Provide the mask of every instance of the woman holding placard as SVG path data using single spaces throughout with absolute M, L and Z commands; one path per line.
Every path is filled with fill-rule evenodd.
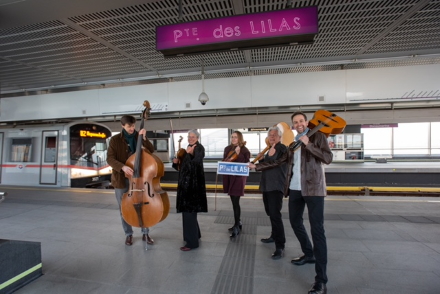
M 229 195 L 232 203 L 234 214 L 234 225 L 228 230 L 232 232 L 231 233 L 230 237 L 233 238 L 237 236 L 240 232 L 242 228 L 242 224 L 240 219 L 241 211 L 240 202 L 240 197 L 244 195 L 244 189 L 246 184 L 247 178 L 246 176 L 227 175 L 223 175 L 223 192 Z M 223 161 L 234 162 L 248 163 L 250 158 L 250 152 L 245 146 L 246 143 L 243 139 L 242 133 L 238 131 L 234 131 L 231 135 L 231 144 L 224 148 L 224 152 Z

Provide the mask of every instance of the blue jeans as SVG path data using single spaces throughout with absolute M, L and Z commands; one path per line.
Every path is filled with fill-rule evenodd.
M 327 260 L 327 249 L 324 225 L 324 196 L 304 196 L 303 198 L 301 191 L 294 190 L 290 190 L 289 197 L 289 217 L 291 225 L 305 255 L 309 257 L 315 257 L 316 261 L 315 268 L 316 275 L 314 280 L 317 282 L 327 283 L 328 279 L 326 274 Z M 303 224 L 303 215 L 306 204 L 307 206 L 313 243 L 313 247 L 310 241 L 309 237 Z
M 126 180 L 126 188 L 119 189 L 115 189 L 115 194 L 117 202 L 118 202 L 120 215 L 122 223 L 122 226 L 126 236 L 129 236 L 133 234 L 133 230 L 131 225 L 130 225 L 123 219 L 121 209 L 121 203 L 124 192 L 125 194 L 128 190 L 128 180 Z M 147 228 L 142 228 L 141 231 L 144 234 L 149 234 L 149 228 L 145 227 Z

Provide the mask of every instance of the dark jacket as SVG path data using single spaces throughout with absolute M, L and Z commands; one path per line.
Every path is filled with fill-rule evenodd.
M 111 184 L 115 188 L 120 189 L 125 188 L 125 173 L 121 170 L 125 164 L 127 160 L 132 154 L 130 150 L 129 146 L 124 136 L 122 130 L 121 133 L 114 136 L 110 139 L 109 147 L 107 153 L 107 162 L 112 168 Z M 152 143 L 147 139 L 142 141 L 143 146 L 147 152 L 152 153 L 154 152 L 154 147 Z M 139 132 L 135 131 L 135 137 L 137 142 Z
M 269 156 L 269 152 L 265 155 L 264 159 L 259 162 L 256 166 L 256 171 L 263 171 L 260 182 L 260 189 L 262 192 L 277 191 L 283 192 L 286 179 L 286 174 L 287 150 L 286 146 L 280 142 L 275 145 L 276 152 L 273 156 Z
M 302 196 L 327 196 L 325 174 L 323 164 L 330 164 L 333 159 L 333 155 L 330 149 L 326 136 L 322 132 L 317 132 L 309 137 L 309 142 L 306 147 L 303 143 L 301 149 L 301 190 Z M 290 181 L 292 177 L 292 169 L 294 162 L 294 151 L 289 149 L 287 161 L 288 162 L 287 179 L 284 189 L 284 195 L 288 197 Z M 293 142 L 290 146 L 293 146 Z
M 194 150 L 194 155 L 186 153 L 180 164 L 180 169 L 175 163 L 172 167 L 179 171 L 176 205 L 176 210 L 178 213 L 183 212 L 208 212 L 206 190 L 203 160 L 205 153 L 204 147 L 198 142 Z
M 223 192 L 233 196 L 244 196 L 244 189 L 246 184 L 247 178 L 246 176 L 223 175 Z M 244 146 L 240 148 L 240 153 L 237 158 L 234 162 L 243 163 L 248 163 L 250 158 L 250 151 Z M 230 145 L 224 149 L 224 153 L 223 160 L 225 160 L 231 151 L 237 147 Z

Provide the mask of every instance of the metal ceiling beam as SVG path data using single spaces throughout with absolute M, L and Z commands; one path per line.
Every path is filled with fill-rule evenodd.
M 359 55 L 363 54 L 372 47 L 385 37 L 391 32 L 404 22 L 406 21 L 416 13 L 422 9 L 424 7 L 432 1 L 430 0 L 421 0 L 398 19 L 394 22 L 387 28 L 381 33 L 379 34 L 374 38 L 359 51 L 356 53 Z
M 243 1 L 245 0 L 233 0 L 232 3 L 234 14 L 235 15 L 244 14 L 244 6 Z M 246 63 L 250 65 L 252 62 L 251 51 L 249 50 L 243 50 L 243 55 L 246 62 Z
M 140 5 L 147 3 L 158 2 L 163 0 L 105 0 L 73 1 L 69 0 L 9 0 L 0 0 L 0 30 L 3 29 L 29 25 L 56 20 L 62 18 L 68 18 L 74 16 L 86 14 L 119 8 L 127 6 Z
M 50 70 L 41 66 L 37 66 L 27 63 L 19 61 L 14 60 L 10 58 L 2 56 L 0 59 L 6 60 L 12 63 L 19 64 L 29 68 L 38 69 L 36 70 L 42 71 L 46 73 L 52 74 L 65 77 L 79 82 L 83 82 L 80 78 L 72 76 L 67 75 L 61 72 Z M 21 85 L 14 85 L 10 83 L 3 83 L 3 85 L 19 87 L 19 88 L 23 88 L 25 86 Z M 51 85 L 52 84 L 48 83 L 47 87 L 50 87 Z
M 148 64 L 131 55 L 98 36 L 85 29 L 79 25 L 73 22 L 68 19 L 60 19 L 60 21 L 75 30 L 78 31 L 87 36 L 106 47 L 107 47 L 131 60 L 136 63 L 149 70 L 156 73 L 157 76 L 159 76 L 159 72 L 154 68 Z

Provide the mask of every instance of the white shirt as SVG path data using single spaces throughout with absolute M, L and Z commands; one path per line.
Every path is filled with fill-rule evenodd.
M 301 191 L 301 151 L 302 147 L 299 147 L 294 153 L 294 163 L 292 169 L 292 177 L 290 183 L 289 189 L 292 190 L 297 190 Z

